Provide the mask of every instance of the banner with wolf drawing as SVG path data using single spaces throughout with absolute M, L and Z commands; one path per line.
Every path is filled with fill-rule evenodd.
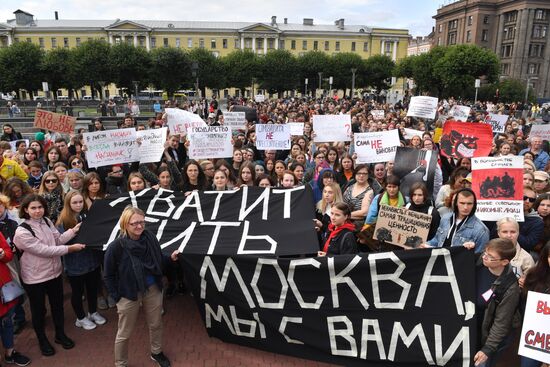
M 448 121 L 444 123 L 442 135 L 440 141 L 440 146 L 441 152 L 444 156 L 456 158 L 467 158 L 488 156 L 491 151 L 492 145 L 492 125 L 481 123 L 471 123 L 452 121 Z
M 476 216 L 480 219 L 486 221 L 495 221 L 503 217 L 511 217 L 518 221 L 523 221 L 523 157 L 519 156 L 509 156 L 507 157 L 484 157 L 472 159 L 472 189 L 475 193 L 477 198 L 477 205 Z

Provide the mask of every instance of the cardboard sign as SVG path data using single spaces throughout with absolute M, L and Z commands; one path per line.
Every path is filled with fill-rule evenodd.
M 223 112 L 224 121 L 223 125 L 229 127 L 233 130 L 235 130 L 244 129 L 246 124 L 246 116 L 245 112 L 229 112 L 225 111 L 227 112 Z
M 429 119 L 434 119 L 437 111 L 438 103 L 438 98 L 434 97 L 422 96 L 415 96 L 411 98 L 407 114 L 407 116 Z
M 357 163 L 365 163 L 386 162 L 395 159 L 396 150 L 400 143 L 398 131 L 396 129 L 387 131 L 360 133 L 355 133 L 354 138 L 355 151 L 357 154 Z
M 261 94 L 257 94 L 259 95 L 255 95 L 255 102 L 264 102 L 265 100 L 265 95 Z
M 453 117 L 454 120 L 459 121 L 466 122 L 470 114 L 471 108 L 467 106 L 454 105 L 449 112 L 449 115 Z
M 505 131 L 506 124 L 509 118 L 509 116 L 505 115 L 490 113 L 489 112 L 485 118 L 484 122 L 492 126 L 493 133 L 504 133 Z
M 140 163 L 156 163 L 160 161 L 164 152 L 164 145 L 166 141 L 167 131 L 167 127 L 162 127 L 164 128 L 156 129 L 144 130 L 136 131 L 137 139 L 139 143 L 139 149 Z
M 183 110 L 176 108 L 166 108 L 165 112 L 167 116 L 167 123 L 170 130 L 170 134 L 173 135 L 175 134 L 186 135 L 192 127 L 206 127 L 206 124 L 199 115 Z
M 550 363 L 550 294 L 546 294 L 530 291 L 528 293 L 521 334 L 519 340 L 519 347 L 518 354 L 545 363 Z
M 117 164 L 135 162 L 140 160 L 140 153 L 137 142 L 137 131 L 133 128 L 126 129 L 106 130 L 88 133 L 83 134 L 84 139 L 87 150 L 86 157 L 89 167 L 97 167 Z
M 384 119 L 385 115 L 385 111 L 383 110 L 371 110 L 370 112 L 375 120 L 380 120 Z
M 350 141 L 352 132 L 351 127 L 351 115 L 312 115 L 313 123 L 313 128 L 315 135 L 314 142 L 327 142 Z
M 441 153 L 447 157 L 460 158 L 484 157 L 488 156 L 492 148 L 492 127 L 484 123 L 471 123 L 451 121 L 447 121 L 444 126 L 440 142 Z
M 420 137 L 422 140 L 422 136 L 424 133 L 424 131 L 416 130 L 417 129 L 404 128 L 404 138 L 409 140 L 416 136 Z
M 431 222 L 433 216 L 404 208 L 398 208 L 385 205 L 380 205 L 378 216 L 373 238 L 382 241 L 406 248 L 416 248 L 427 240 Z
M 532 125 L 529 135 L 529 137 L 539 137 L 543 139 L 544 140 L 550 141 L 550 124 L 546 124 L 544 125 Z
M 513 217 L 517 222 L 524 221 L 523 208 L 523 157 L 519 156 L 507 156 L 505 157 L 481 157 L 472 159 L 472 189 L 476 195 L 477 201 L 477 205 L 476 216 L 483 221 L 496 221 L 503 217 Z
M 288 122 L 287 124 L 289 127 L 291 136 L 303 136 L 304 132 L 304 123 L 302 122 Z
M 256 124 L 256 148 L 259 150 L 286 150 L 290 149 L 290 127 L 286 124 Z
M 73 134 L 75 130 L 76 118 L 71 116 L 66 115 L 43 110 L 39 109 L 35 109 L 34 127 L 41 129 L 59 132 L 69 134 Z
M 231 142 L 232 134 L 230 128 L 225 126 L 208 126 L 204 127 L 194 127 L 190 129 L 189 136 L 190 143 L 189 148 L 189 155 L 191 159 L 227 158 L 232 157 L 233 151 L 233 146 Z

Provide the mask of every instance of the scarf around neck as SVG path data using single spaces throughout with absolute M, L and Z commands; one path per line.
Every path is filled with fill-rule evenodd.
M 328 225 L 328 229 L 330 232 L 330 234 L 325 243 L 323 248 L 323 252 L 327 253 L 330 245 L 331 240 L 336 237 L 345 229 L 350 229 L 348 230 L 353 231 L 355 230 L 355 226 L 353 223 L 349 222 L 345 222 L 344 224 L 338 227 L 335 227 L 332 223 Z

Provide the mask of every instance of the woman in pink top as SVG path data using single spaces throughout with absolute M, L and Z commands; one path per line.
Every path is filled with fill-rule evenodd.
M 65 255 L 70 252 L 80 251 L 84 248 L 84 244 L 63 245 L 76 236 L 81 224 L 60 234 L 54 225 L 48 218 L 48 209 L 46 199 L 36 194 L 32 194 L 25 197 L 20 207 L 19 215 L 24 221 L 16 230 L 13 242 L 22 253 L 20 261 L 21 267 L 21 279 L 29 300 L 31 310 L 33 327 L 37 336 L 42 354 L 48 356 L 55 354 L 55 350 L 49 342 L 45 333 L 44 320 L 46 312 L 45 305 L 45 297 L 48 296 L 51 312 L 55 327 L 55 343 L 60 344 L 66 349 L 74 348 L 74 342 L 65 335 L 64 328 L 62 269 L 61 256 Z

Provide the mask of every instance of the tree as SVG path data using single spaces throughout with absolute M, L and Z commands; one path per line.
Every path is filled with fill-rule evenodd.
M 31 93 L 40 89 L 43 76 L 41 66 L 43 56 L 43 52 L 38 45 L 26 42 L 18 42 L 13 44 L 9 47 L 1 50 L 0 55 L 0 75 L 3 75 L 0 79 L 0 90 L 6 92 L 17 91 L 21 99 L 20 90 L 22 88 Z
M 395 66 L 393 73 L 394 76 L 404 78 L 413 78 L 414 74 L 414 65 L 416 61 L 417 55 L 412 55 L 406 57 L 399 60 Z
M 252 79 L 259 76 L 258 73 L 258 59 L 255 53 L 250 50 L 237 50 L 232 52 L 223 58 L 223 62 L 227 79 L 227 86 L 237 88 L 241 90 L 241 94 L 244 95 L 245 88 L 252 85 Z
M 61 88 L 64 88 L 70 91 L 75 89 L 79 86 L 75 81 L 77 72 L 74 64 L 73 63 L 74 58 L 71 56 L 72 50 L 65 48 L 57 48 L 48 51 L 45 53 L 41 67 L 44 74 L 44 80 L 49 83 L 49 87 L 55 99 L 57 95 L 56 91 Z
M 190 62 L 198 62 L 198 69 L 197 76 L 199 80 L 199 85 L 202 91 L 202 95 L 204 96 L 206 92 L 206 87 L 213 89 L 220 89 L 224 87 L 225 83 L 225 76 L 221 59 L 218 58 L 209 51 L 203 48 L 194 48 L 189 53 Z M 193 85 L 196 80 L 190 80 Z
M 427 53 L 419 55 L 413 58 L 412 66 L 414 82 L 416 86 L 416 93 L 418 94 L 427 93 L 433 96 L 440 96 L 442 93 L 445 85 L 439 76 L 435 74 L 434 69 L 436 64 L 445 54 L 446 48 L 438 46 L 433 48 Z
M 318 84 L 318 73 L 321 72 L 325 77 L 328 76 L 330 69 L 330 57 L 325 53 L 321 51 L 310 51 L 297 58 L 297 64 L 300 84 L 303 91 L 305 87 L 305 79 L 308 78 L 308 85 L 313 92 L 314 87 L 321 88 Z
M 149 72 L 151 83 L 159 89 L 162 89 L 166 91 L 169 97 L 172 97 L 174 93 L 182 87 L 185 83 L 189 81 L 191 72 L 189 55 L 185 52 L 177 48 L 169 47 L 167 48 L 159 48 L 152 50 L 150 54 L 151 60 L 151 66 Z
M 287 50 L 270 50 L 264 57 L 259 60 L 259 80 L 261 88 L 268 90 L 269 93 L 278 93 L 280 98 L 282 97 L 282 93 L 287 90 L 294 90 L 298 84 L 298 77 L 296 73 L 297 65 L 296 58 Z
M 356 74 L 356 85 L 363 85 L 365 68 L 364 60 L 358 54 L 345 52 L 343 53 L 338 53 L 330 59 L 330 69 L 328 77 L 333 76 L 333 83 L 332 85 L 334 89 L 341 89 L 345 92 L 348 87 L 351 88 L 352 80 L 352 74 L 351 69 L 353 68 L 357 69 Z
M 379 92 L 390 88 L 391 84 L 391 77 L 395 68 L 395 64 L 390 57 L 383 55 L 374 55 L 364 61 L 364 74 L 365 84 L 366 84 L 374 88 Z
M 112 67 L 113 77 L 113 82 L 116 83 L 117 87 L 132 91 L 134 87 L 133 81 L 139 81 L 142 86 L 148 85 L 149 80 L 148 72 L 150 68 L 151 62 L 150 54 L 142 47 L 136 47 L 125 42 L 112 46 L 109 56 L 109 63 Z
M 95 91 L 99 86 L 99 81 L 103 81 L 107 84 L 113 81 L 112 74 L 112 66 L 109 62 L 111 48 L 107 41 L 96 39 L 84 42 L 73 50 L 71 54 L 72 58 L 72 63 L 75 68 L 75 82 L 78 86 L 89 85 L 91 88 L 91 93 L 94 97 Z

